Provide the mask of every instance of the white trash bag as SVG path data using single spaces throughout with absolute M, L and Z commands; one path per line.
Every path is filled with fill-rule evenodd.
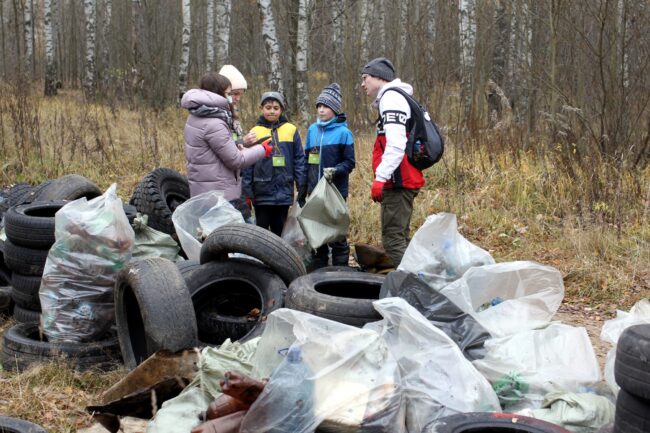
M 441 213 L 428 216 L 425 222 L 417 231 L 411 240 L 397 269 L 415 273 L 437 291 L 449 283 L 458 279 L 471 267 L 494 263 L 494 260 L 488 252 L 473 244 L 466 239 L 458 232 L 456 215 L 449 213 Z
M 242 214 L 225 199 L 221 191 L 210 191 L 193 197 L 178 206 L 172 215 L 172 220 L 181 245 L 189 260 L 199 260 L 202 242 L 212 231 L 221 226 L 232 223 L 245 223 Z
M 421 432 L 427 424 L 441 417 L 466 412 L 501 411 L 499 401 L 490 384 L 464 356 L 457 344 L 438 328 L 433 325 L 420 313 L 403 299 L 392 297 L 373 302 L 376 310 L 384 317 L 383 321 L 368 324 L 364 328 L 378 330 L 395 358 L 399 366 L 406 410 L 406 424 L 408 432 Z
M 356 328 L 301 312 L 283 308 L 272 312 L 268 317 L 266 326 L 253 359 L 253 377 L 271 377 L 263 392 L 250 409 L 243 421 L 240 432 L 311 433 L 319 426 L 324 431 L 358 431 L 361 426 L 369 431 L 380 431 L 405 433 L 403 428 L 404 418 L 399 370 L 394 358 L 377 332 Z
M 548 324 L 559 307 L 564 296 L 564 287 L 561 273 L 555 268 L 530 261 L 514 261 L 471 268 L 458 280 L 439 290 L 464 311 L 470 314 L 494 337 L 501 337 L 514 334 L 523 330 L 539 328 Z
M 89 200 L 84 197 L 66 204 L 55 214 L 55 242 L 49 251 L 39 291 L 42 309 L 41 320 L 42 329 L 50 342 L 85 342 L 103 339 L 115 322 L 113 290 L 117 274 L 131 258 L 134 241 L 134 232 L 125 214 L 122 203 L 116 193 L 115 183 L 103 195 Z
M 505 409 L 510 412 L 527 408 L 540 408 L 545 395 L 552 392 L 579 392 L 581 388 L 591 386 L 600 380 L 600 370 L 594 350 L 585 328 L 571 326 L 559 323 L 552 323 L 547 328 L 525 331 L 506 337 L 489 339 L 485 344 L 486 356 L 482 359 L 473 361 L 474 366 L 492 383 Z
M 614 394 L 617 395 L 620 388 L 615 381 L 614 373 L 614 369 L 616 353 L 616 346 L 619 338 L 625 329 L 631 326 L 641 324 L 650 324 L 650 299 L 642 299 L 635 304 L 628 313 L 617 309 L 617 314 L 616 318 L 606 321 L 602 327 L 601 336 L 602 340 L 613 345 L 607 355 L 604 371 L 605 380 Z

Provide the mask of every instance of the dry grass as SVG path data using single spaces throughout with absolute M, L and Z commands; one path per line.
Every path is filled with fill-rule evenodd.
M 527 151 L 518 135 L 495 135 L 486 133 L 475 137 L 450 134 L 444 161 L 426 172 L 428 183 L 416 200 L 412 224 L 414 230 L 421 225 L 429 214 L 443 211 L 457 214 L 462 233 L 470 240 L 491 252 L 497 261 L 534 260 L 557 267 L 564 274 L 567 292 L 566 301 L 584 304 L 607 315 L 617 308 L 627 309 L 640 298 L 650 296 L 650 226 L 648 222 L 650 202 L 650 169 L 633 171 L 618 163 L 597 158 L 568 158 L 564 147 L 545 145 L 542 136 Z M 0 99 L 0 184 L 22 181 L 36 182 L 70 173 L 84 174 L 103 188 L 116 181 L 121 198 L 127 199 L 142 176 L 156 166 L 171 167 L 183 172 L 185 166 L 182 133 L 186 112 L 176 108 L 134 111 L 123 108 L 87 104 L 77 92 L 67 92 L 54 99 L 26 97 L 2 91 L 9 96 Z M 0 372 L 0 412 L 40 422 L 51 431 L 67 432 L 89 424 L 90 420 L 82 408 L 120 376 L 120 372 L 99 375 L 74 373 L 55 364 L 19 375 Z M 370 201 L 369 186 L 371 181 L 370 156 L 372 144 L 371 126 L 356 129 L 357 168 L 352 175 L 349 202 L 351 213 L 351 241 L 380 243 L 379 206 Z M 253 120 L 250 113 L 243 123 L 249 126 Z

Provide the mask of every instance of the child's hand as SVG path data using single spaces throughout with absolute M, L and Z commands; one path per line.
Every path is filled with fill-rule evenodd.
M 336 174 L 336 168 L 334 167 L 330 167 L 328 168 L 324 168 L 323 171 L 323 176 L 327 181 L 331 183 L 333 180 Z
M 250 146 L 254 145 L 257 140 L 257 135 L 253 132 L 249 132 L 249 133 L 245 135 L 242 139 L 245 148 L 246 147 L 250 147 Z

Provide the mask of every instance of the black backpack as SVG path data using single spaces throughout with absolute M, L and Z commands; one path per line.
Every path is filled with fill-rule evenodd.
M 405 150 L 409 163 L 419 170 L 423 170 L 432 166 L 441 159 L 444 151 L 444 141 L 437 126 L 431 119 L 426 109 L 419 104 L 415 99 L 401 88 L 390 88 L 385 91 L 396 91 L 405 97 L 410 107 L 411 115 L 406 127 L 408 136 Z

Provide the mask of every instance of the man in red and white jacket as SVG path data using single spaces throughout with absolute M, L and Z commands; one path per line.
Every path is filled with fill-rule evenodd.
M 395 67 L 388 59 L 381 57 L 368 62 L 362 69 L 362 85 L 368 96 L 375 98 L 373 105 L 378 108 L 379 116 L 377 127 L 377 136 L 374 144 L 372 164 L 374 176 L 371 192 L 373 201 L 381 203 L 382 244 L 397 268 L 410 241 L 409 227 L 413 209 L 413 202 L 425 182 L 422 172 L 410 164 L 405 153 L 407 138 L 407 124 L 411 118 L 411 111 L 407 100 L 399 92 L 389 90 L 393 88 L 401 88 L 409 94 L 413 93 L 413 87 L 395 78 Z

